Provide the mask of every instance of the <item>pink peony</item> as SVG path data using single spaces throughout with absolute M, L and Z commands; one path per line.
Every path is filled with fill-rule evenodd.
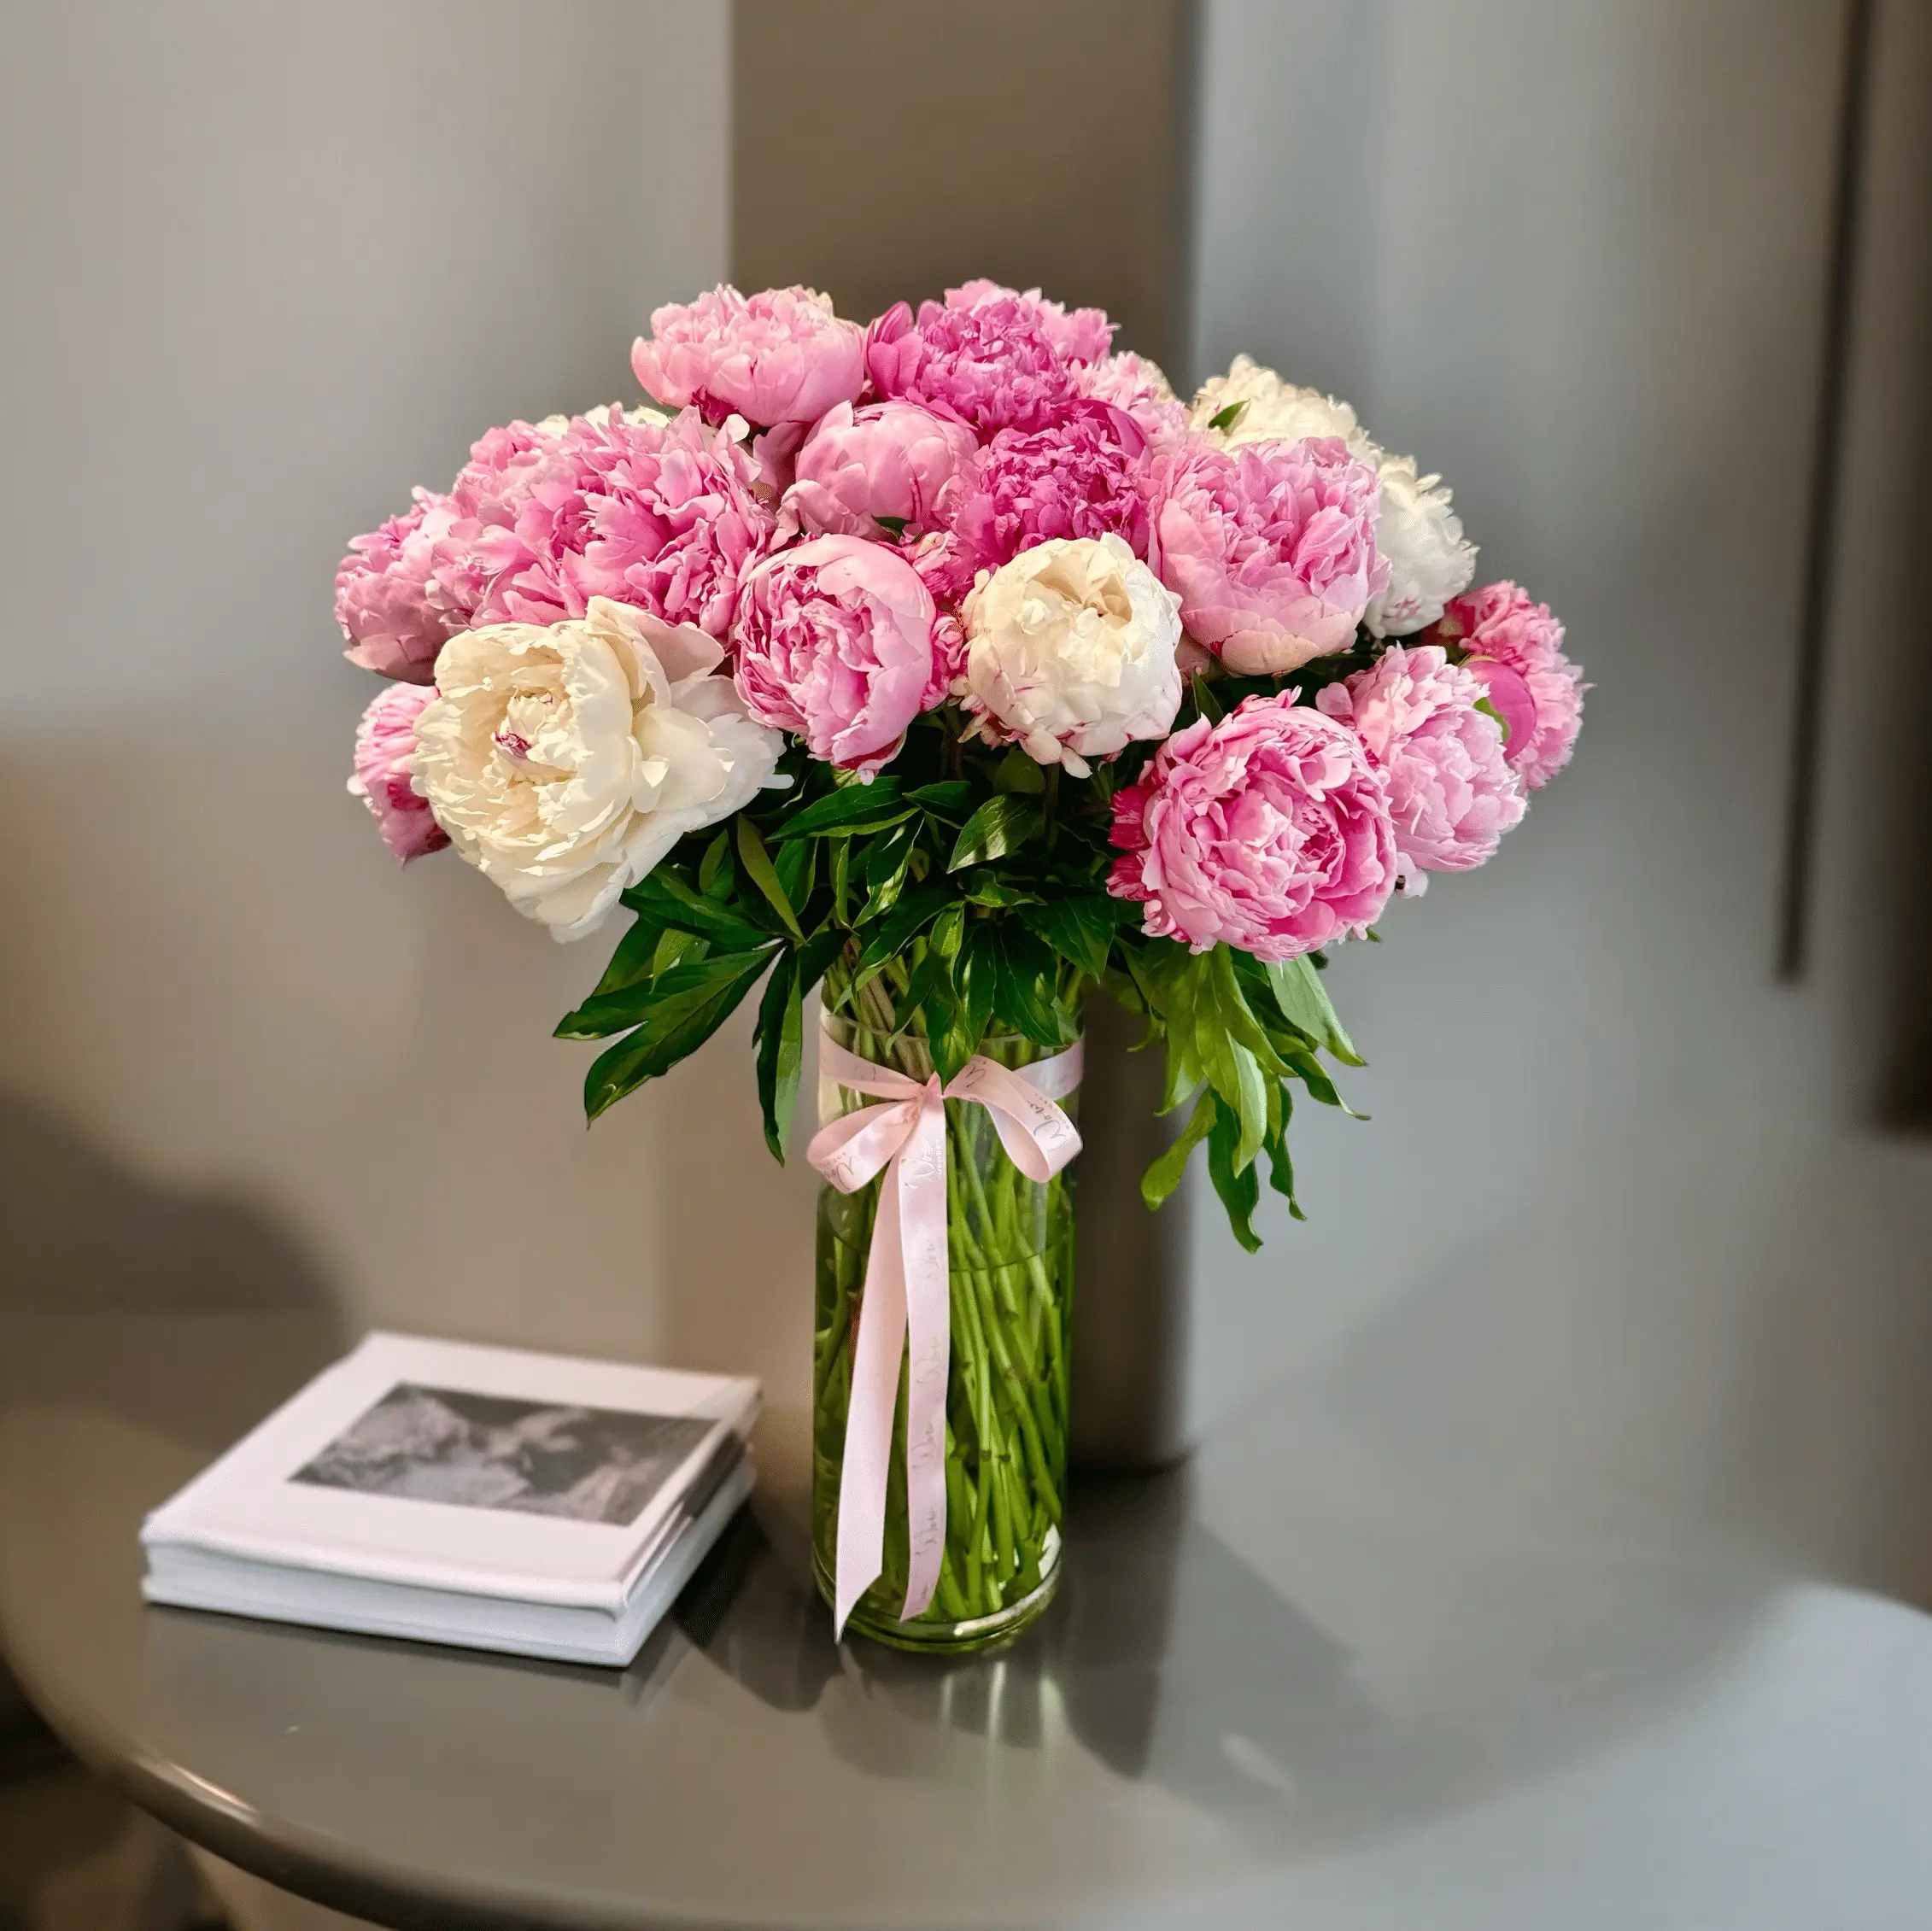
M 809 530 L 875 538 L 880 518 L 894 518 L 915 532 L 931 525 L 942 497 L 976 453 L 975 439 L 966 425 L 909 403 L 888 401 L 854 411 L 849 403 L 839 403 L 820 420 L 796 455 L 795 481 L 787 500 Z
M 858 325 L 838 319 L 828 298 L 802 286 L 764 291 L 746 298 L 728 284 L 706 293 L 692 304 L 661 307 L 652 314 L 653 338 L 637 340 L 632 352 L 633 370 L 647 395 L 676 408 L 693 404 L 714 424 L 735 412 L 758 427 L 812 422 L 839 403 L 856 401 L 865 382 L 865 332 Z
M 920 705 L 922 711 L 936 710 L 952 693 L 955 685 L 963 687 L 969 653 L 969 641 L 961 619 L 943 609 L 936 616 L 933 628 L 931 673 Z
M 1163 454 L 1183 440 L 1189 427 L 1187 407 L 1175 397 L 1166 377 L 1158 366 L 1131 352 L 1122 352 L 1075 370 L 1074 378 L 1075 392 L 1081 396 L 1109 403 L 1133 416 L 1150 445 Z
M 1023 550 L 1052 539 L 1119 535 L 1142 560 L 1148 555 L 1149 494 L 1145 438 L 1131 415 L 1106 403 L 1074 402 L 1051 430 L 1036 432 L 1002 429 L 987 444 L 958 497 L 949 519 L 975 568 L 995 569 Z
M 413 790 L 411 771 L 417 745 L 413 727 L 418 715 L 439 695 L 433 688 L 414 683 L 398 683 L 382 690 L 366 708 L 356 734 L 353 775 L 348 781 L 348 791 L 365 802 L 387 847 L 401 864 L 448 846 L 451 840 L 432 814 L 427 800 Z
M 478 543 L 489 526 L 511 524 L 533 471 L 566 425 L 559 416 L 536 426 L 520 420 L 489 431 L 472 446 L 471 457 L 446 496 L 418 489 L 413 511 L 354 541 L 337 577 L 337 616 L 350 641 L 349 659 L 385 676 L 424 684 L 432 681 L 435 658 L 447 638 L 471 626 L 487 591 L 490 572 L 478 554 Z
M 1081 308 L 1069 311 L 1060 303 L 1045 299 L 1037 287 L 1021 294 L 987 278 L 978 278 L 946 293 L 946 306 L 963 309 L 1000 308 L 1011 304 L 1015 313 L 1024 313 L 1032 325 L 1063 355 L 1074 362 L 1095 362 L 1109 354 L 1115 329 L 1100 308 Z
M 735 681 L 739 693 L 758 722 L 802 735 L 813 756 L 870 777 L 893 758 L 935 683 L 934 604 L 912 566 L 892 547 L 847 535 L 832 535 L 784 550 L 756 566 L 746 578 L 737 605 Z
M 454 595 L 438 571 L 438 553 L 457 520 L 450 498 L 418 489 L 412 510 L 354 539 L 336 576 L 336 616 L 350 646 L 344 654 L 354 663 L 386 676 L 423 685 L 432 682 L 435 658 L 448 638 L 467 625 L 471 606 Z
M 1398 865 L 1385 777 L 1372 765 L 1361 740 L 1344 725 L 1285 694 L 1249 699 L 1215 726 L 1201 718 L 1163 743 L 1139 781 L 1115 795 L 1112 842 L 1125 853 L 1114 863 L 1108 888 L 1116 897 L 1145 902 L 1145 931 L 1186 943 L 1197 953 L 1223 941 L 1266 961 L 1282 961 L 1366 930 L 1381 913 L 1395 885 Z
M 1292 445 L 1261 442 L 1231 451 L 1196 442 L 1160 464 L 1155 498 L 1152 561 L 1165 582 L 1180 594 L 1187 632 L 1238 675 L 1278 675 L 1348 646 L 1369 600 L 1386 586 L 1390 569 L 1374 546 L 1379 484 L 1375 467 L 1353 458 L 1339 438 L 1309 438 Z
M 1580 729 L 1584 693 L 1583 671 L 1560 649 L 1565 630 L 1546 606 L 1532 603 L 1525 592 L 1512 582 L 1501 582 L 1453 600 L 1441 619 L 1424 635 L 1430 642 L 1453 646 L 1464 654 L 1467 669 L 1481 679 L 1508 731 L 1507 756 L 1526 791 L 1536 791 L 1569 761 Z
M 710 430 L 688 409 L 667 424 L 629 418 L 614 405 L 606 413 L 576 418 L 502 472 L 500 494 L 477 492 L 471 562 L 483 584 L 474 622 L 522 621 L 542 624 L 584 615 L 591 598 L 600 595 L 642 608 L 673 624 L 690 623 L 720 638 L 726 633 L 741 575 L 769 547 L 776 526 L 772 512 L 753 489 L 758 471 L 752 456 L 723 430 Z
M 902 301 L 872 324 L 866 336 L 866 361 L 872 382 L 882 395 L 914 401 L 968 423 L 983 437 L 1007 427 L 1037 431 L 1057 421 L 1074 394 L 1075 366 L 1105 354 L 1113 330 L 1099 310 L 1068 311 L 1041 299 L 1037 290 L 1022 295 L 985 280 L 946 291 L 945 303 L 923 302 L 916 319 Z
M 1391 647 L 1370 668 L 1320 690 L 1314 700 L 1322 712 L 1351 726 L 1364 743 L 1372 763 L 1385 773 L 1403 891 L 1417 896 L 1426 888 L 1426 871 L 1470 869 L 1493 857 L 1501 834 L 1519 822 L 1526 807 L 1520 784 L 1505 758 L 1502 728 L 1476 705 L 1485 695 L 1484 683 L 1472 670 L 1450 665 L 1440 647 Z
M 908 541 L 902 551 L 934 600 L 941 606 L 960 605 L 975 587 L 980 567 L 973 553 L 959 535 L 951 530 L 937 530 Z
M 472 445 L 470 458 L 451 486 L 451 499 L 457 518 L 477 523 L 507 523 L 513 519 L 511 508 L 544 456 L 559 444 L 569 425 L 567 418 L 557 415 L 537 425 L 520 419 L 489 430 Z

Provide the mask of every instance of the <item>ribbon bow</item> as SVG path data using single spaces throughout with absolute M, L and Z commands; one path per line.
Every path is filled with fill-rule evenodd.
M 1044 1184 L 1080 1150 L 1079 1132 L 1057 1103 L 1079 1085 L 1082 1059 L 1080 1045 L 1016 1072 L 975 1055 L 950 1083 L 917 1079 L 852 1055 L 826 1037 L 821 1042 L 820 1073 L 850 1091 L 883 1097 L 821 1129 L 807 1147 L 807 1159 L 834 1187 L 849 1195 L 886 1170 L 867 1261 L 843 1455 L 836 1550 L 835 1634 L 841 1634 L 853 1606 L 881 1571 L 888 1466 L 901 1348 L 910 1346 L 906 1456 L 910 1559 L 904 1621 L 924 1612 L 936 1589 L 946 1537 L 945 1417 L 951 1341 L 944 1101 L 968 1101 L 987 1108 L 1007 1156 L 1029 1179 Z

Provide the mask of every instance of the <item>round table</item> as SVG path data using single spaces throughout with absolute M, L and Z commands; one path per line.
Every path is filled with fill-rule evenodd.
M 1253 1404 L 1177 1474 L 1075 1489 L 1065 1585 L 1048 1618 L 1004 1654 L 949 1664 L 834 1641 L 809 1578 L 799 1499 L 770 1494 L 745 1513 L 632 1666 L 621 1672 L 538 1664 L 143 1606 L 136 1532 L 142 1515 L 342 1345 L 320 1316 L 228 1311 L 0 1322 L 0 1628 L 26 1690 L 78 1753 L 177 1830 L 280 1886 L 394 1927 L 880 1927 L 1270 1925 L 1328 1931 L 1912 1931 L 1932 1920 L 1932 1621 L 1904 1606 L 1666 1539 L 1566 1533 L 1524 1512 L 1459 1506 L 1335 1422 L 1278 1401 Z

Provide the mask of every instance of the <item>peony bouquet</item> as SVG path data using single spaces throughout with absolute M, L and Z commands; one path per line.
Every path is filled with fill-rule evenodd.
M 768 1142 L 782 1160 L 800 1077 L 806 996 L 822 1002 L 817 1423 L 821 1578 L 846 1618 L 887 1640 L 946 1647 L 1009 1633 L 1051 1592 L 1065 1464 L 1072 1121 L 1082 993 L 1097 986 L 1145 1018 L 1186 1123 L 1143 1182 L 1150 1205 L 1171 1194 L 1197 1144 L 1238 1238 L 1251 1249 L 1262 1172 L 1298 1216 L 1287 1138 L 1294 1091 L 1341 1103 L 1324 1060 L 1360 1064 L 1324 988 L 1326 955 L 1441 873 L 1481 865 L 1572 750 L 1584 688 L 1550 611 L 1508 582 L 1472 589 L 1476 559 L 1440 479 L 1377 446 L 1347 406 L 1241 358 L 1186 404 L 1144 358 L 1115 351 L 1106 317 L 981 281 L 860 326 L 811 290 L 717 291 L 656 313 L 632 360 L 647 401 L 490 430 L 454 483 L 352 544 L 336 586 L 350 659 L 389 679 L 362 720 L 351 785 L 401 861 L 449 846 L 563 940 L 631 915 L 602 977 L 558 1032 L 610 1043 L 588 1072 L 591 1117 L 695 1050 L 759 986 L 754 1056 Z

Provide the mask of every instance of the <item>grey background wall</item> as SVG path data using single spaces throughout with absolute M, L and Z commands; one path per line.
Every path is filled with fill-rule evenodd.
M 1932 1589 L 1918 1498 L 1928 1469 L 1925 1151 L 1866 1124 L 1889 1055 L 1901 790 L 1923 769 L 1901 737 L 1906 546 L 1925 500 L 1912 452 L 1923 405 L 1926 9 L 1885 4 L 1872 224 L 1853 395 L 1853 548 L 1835 632 L 1818 969 L 1794 992 L 1770 978 L 1839 15 L 1830 0 L 1212 0 L 1200 10 L 1196 272 L 1171 353 L 1184 380 L 1242 348 L 1354 397 L 1379 436 L 1449 472 L 1493 573 L 1519 575 L 1560 608 L 1597 682 L 1581 755 L 1490 871 L 1439 887 L 1336 965 L 1338 990 L 1374 1066 L 1351 1089 L 1374 1121 L 1303 1121 L 1304 1229 L 1273 1220 L 1257 1261 L 1196 1216 L 1197 1413 L 1207 1423 L 1253 1400 L 1292 1405 L 1337 1486 L 1484 1496 L 1502 1518 L 1637 1524 L 1689 1515 L 1884 1581 Z M 725 272 L 732 221 L 782 255 L 787 206 L 840 193 L 842 176 L 731 186 L 730 98 L 773 49 L 731 38 L 725 7 L 662 4 L 44 9 L 12 17 L 4 71 L 6 341 L 14 606 L 0 716 L 7 915 L 0 946 L 0 1085 L 15 1172 L 61 1163 L 84 1201 L 130 1188 L 228 1205 L 341 1302 L 348 1320 L 752 1368 L 774 1398 L 767 1454 L 795 1468 L 805 1389 L 811 1185 L 769 1167 L 730 1043 L 586 1133 L 577 1107 L 579 1053 L 544 1036 L 594 973 L 449 863 L 394 874 L 340 784 L 366 682 L 337 658 L 326 588 L 342 538 L 450 472 L 483 424 L 629 393 L 624 349 L 650 309 Z M 61 1228 L 18 1186 L 5 1238 L 15 1282 L 61 1279 Z M 1008 271 L 1056 280 L 1051 235 Z M 916 262 L 876 265 L 887 294 Z
M 1932 1355 L 1925 1146 L 1873 1131 L 1869 1074 L 1897 1052 L 1887 874 L 1909 849 L 1925 757 L 1890 727 L 1882 689 L 1911 675 L 1897 609 L 1926 500 L 1913 443 L 1925 420 L 1927 158 L 1917 101 L 1932 64 L 1923 6 L 1881 8 L 1839 598 L 1832 633 L 1815 966 L 1795 989 L 1771 979 L 1842 9 L 1838 5 L 1398 0 L 1347 9 L 1221 0 L 1208 8 L 1197 334 L 1203 367 L 1241 347 L 1351 396 L 1378 436 L 1449 475 L 1490 576 L 1518 576 L 1569 619 L 1572 646 L 1596 677 L 1580 754 L 1494 866 L 1395 910 L 1380 947 L 1350 949 L 1332 981 L 1374 1065 L 1351 1089 L 1375 1123 L 1303 1121 L 1305 1230 L 1276 1219 L 1262 1261 L 1235 1263 L 1200 1215 L 1197 1401 L 1205 1413 L 1262 1398 L 1308 1411 L 1310 1447 L 1427 1507 L 1452 1490 L 1511 1514 L 1623 1523 L 1690 1514 L 1888 1581 L 1929 1585 L 1921 1390 Z M 1356 88 L 1379 104 L 1367 127 L 1351 110 Z

